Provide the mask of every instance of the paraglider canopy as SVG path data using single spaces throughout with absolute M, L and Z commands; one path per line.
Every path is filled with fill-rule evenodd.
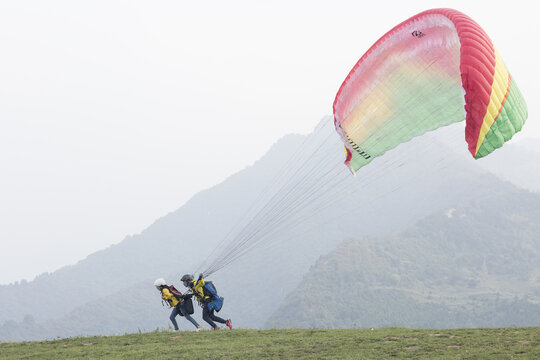
M 426 132 L 460 121 L 466 120 L 465 137 L 470 152 L 474 158 L 484 157 L 500 147 L 521 129 L 527 117 L 526 104 L 518 88 L 489 37 L 477 23 L 465 14 L 451 9 L 433 9 L 418 14 L 396 26 L 376 42 L 360 59 L 344 81 L 336 96 L 333 107 L 335 128 L 345 144 L 346 164 L 353 172 L 394 147 Z

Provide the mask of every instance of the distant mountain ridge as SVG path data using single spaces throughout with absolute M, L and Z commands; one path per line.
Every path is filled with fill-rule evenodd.
M 537 237 L 540 232 L 540 194 L 515 190 L 495 193 L 490 197 L 471 201 L 438 212 L 420 221 L 411 228 L 392 236 L 346 240 L 328 255 L 322 257 L 311 269 L 302 282 L 267 321 L 266 327 L 302 327 L 329 328 L 352 327 L 428 327 L 435 328 L 533 326 L 540 324 L 540 242 Z

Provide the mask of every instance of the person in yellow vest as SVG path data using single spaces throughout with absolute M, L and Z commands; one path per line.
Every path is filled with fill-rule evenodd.
M 174 286 L 168 286 L 163 278 L 159 278 L 154 283 L 154 285 L 161 294 L 162 299 L 167 302 L 172 311 L 169 317 L 174 327 L 175 332 L 179 330 L 176 318 L 179 315 L 184 317 L 196 327 L 196 331 L 200 331 L 202 328 L 190 314 L 193 313 L 193 306 L 191 305 L 191 312 L 187 303 L 192 303 L 190 298 L 194 294 L 185 294 L 183 295 L 174 288 Z
M 180 279 L 186 287 L 190 288 L 203 310 L 203 318 L 207 323 L 211 325 L 214 330 L 219 330 L 220 328 L 213 321 L 224 324 L 232 330 L 232 324 L 230 319 L 225 320 L 215 315 L 214 311 L 219 312 L 223 305 L 223 297 L 218 296 L 216 289 L 211 282 L 205 282 L 202 273 L 197 280 L 194 280 L 193 275 L 187 274 Z

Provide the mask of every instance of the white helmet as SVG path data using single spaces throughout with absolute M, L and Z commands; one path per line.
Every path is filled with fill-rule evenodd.
M 162 286 L 166 285 L 166 283 L 164 279 L 163 278 L 159 278 L 155 280 L 154 285 L 159 291 L 159 287 Z

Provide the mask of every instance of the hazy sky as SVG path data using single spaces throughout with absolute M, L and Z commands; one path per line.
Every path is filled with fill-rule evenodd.
M 490 35 L 529 103 L 529 119 L 521 137 L 540 137 L 536 100 L 539 94 L 538 9 L 533 1 L 304 1 L 95 1 L 0 1 L 0 284 L 25 279 L 78 261 L 90 253 L 122 240 L 126 235 L 139 233 L 156 219 L 178 208 L 196 192 L 209 187 L 256 161 L 282 135 L 295 132 L 308 133 L 324 115 L 331 114 L 334 96 L 350 69 L 369 46 L 393 26 L 418 12 L 435 7 L 453 7 L 473 17 Z

